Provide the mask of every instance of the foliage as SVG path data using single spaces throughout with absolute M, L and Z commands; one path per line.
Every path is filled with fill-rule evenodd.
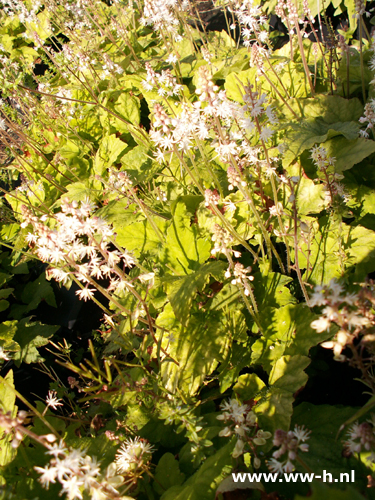
M 374 405 L 374 292 L 371 276 L 375 272 L 374 171 L 375 106 L 373 98 L 374 44 L 366 33 L 365 2 L 331 2 L 337 14 L 347 15 L 349 29 L 336 36 L 324 10 L 314 2 L 234 2 L 215 2 L 225 9 L 226 31 L 206 31 L 193 1 L 151 0 L 136 2 L 2 0 L 0 23 L 1 244 L 0 265 L 0 361 L 3 369 L 0 381 L 0 496 L 9 499 L 55 498 L 60 494 L 69 499 L 228 499 L 244 493 L 259 498 L 374 498 L 375 423 L 368 414 Z M 370 396 L 365 407 L 318 405 L 303 401 L 314 369 L 309 350 L 320 345 L 333 349 L 335 359 L 355 366 Z M 43 308 L 58 312 L 58 292 L 64 288 L 102 312 L 99 328 L 80 340 L 80 353 L 61 335 L 58 325 L 40 321 Z M 232 481 L 231 472 L 321 472 L 323 467 L 335 477 L 354 469 L 357 481 L 345 490 L 345 484 L 256 482 L 246 490 Z M 50 379 L 49 394 L 24 394 L 16 374 L 37 365 Z M 271 30 L 267 15 L 276 14 L 285 32 Z

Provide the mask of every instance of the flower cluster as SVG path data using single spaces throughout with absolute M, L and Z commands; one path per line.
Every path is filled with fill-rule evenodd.
M 322 146 L 315 146 L 310 150 L 311 154 L 311 158 L 317 167 L 321 170 L 326 170 L 329 166 L 334 166 L 335 162 L 335 158 L 329 156 L 326 149 Z
M 324 286 L 316 286 L 312 295 L 310 303 L 312 307 L 317 306 L 325 306 L 322 311 L 320 318 L 312 322 L 310 326 L 320 333 L 329 330 L 332 323 L 340 327 L 333 340 L 320 344 L 326 348 L 332 348 L 336 359 L 342 361 L 346 359 L 342 352 L 347 344 L 352 344 L 355 339 L 363 329 L 371 325 L 371 318 L 367 309 L 356 294 L 346 294 L 342 285 L 335 280 L 331 280 L 329 284 Z
M 143 15 L 141 19 L 141 23 L 146 26 L 148 25 L 153 26 L 155 30 L 165 33 L 172 33 L 176 42 L 182 39 L 178 32 L 179 21 L 176 15 L 176 0 L 145 0 Z M 179 8 L 184 11 L 188 6 L 188 2 L 185 1 L 180 4 Z
M 373 129 L 375 122 L 375 99 L 371 99 L 368 103 L 365 104 L 364 111 L 364 116 L 363 116 L 358 120 L 362 124 L 367 123 L 366 129 L 360 131 L 361 136 L 367 138 L 369 137 L 369 130 Z M 374 69 L 375 67 L 375 59 L 374 61 Z
M 257 418 L 249 405 L 241 404 L 235 399 L 231 399 L 221 404 L 222 414 L 218 415 L 216 419 L 224 421 L 226 427 L 220 431 L 219 436 L 225 437 L 229 437 L 233 434 L 238 438 L 232 456 L 236 458 L 244 454 L 246 442 L 255 456 L 254 461 L 254 467 L 259 468 L 261 464 L 260 460 L 257 456 L 256 451 L 256 447 L 266 444 L 266 440 L 270 438 L 272 434 L 258 428 Z
M 230 166 L 229 166 L 227 170 L 228 186 L 228 188 L 230 191 L 237 187 L 241 186 L 244 187 L 246 186 L 246 181 L 242 180 L 240 173 L 243 170 L 240 166 L 238 172 L 234 167 Z
M 215 224 L 212 229 L 213 234 L 212 239 L 214 243 L 214 247 L 211 251 L 212 256 L 218 253 L 222 253 L 226 255 L 233 253 L 236 258 L 240 257 L 241 253 L 237 251 L 233 251 L 230 247 L 232 246 L 234 241 L 233 238 L 228 231 L 217 224 Z
M 348 429 L 347 434 L 347 438 L 344 442 L 344 447 L 347 452 L 351 454 L 356 453 L 360 453 L 363 451 L 370 451 L 372 452 L 370 456 L 367 460 L 375 462 L 375 417 L 373 414 L 370 419 L 360 424 L 356 422 Z
M 243 41 L 245 47 L 250 47 L 253 40 L 255 39 L 255 34 L 262 43 L 266 43 L 268 39 L 268 30 L 266 29 L 267 21 L 267 17 L 262 13 L 261 6 L 257 5 L 256 6 L 252 0 L 237 0 L 235 1 L 225 1 L 224 4 L 228 5 L 228 10 L 233 13 L 241 28 L 241 31 L 244 42 Z M 235 29 L 237 24 L 232 24 L 230 29 Z
M 251 267 L 245 268 L 243 264 L 236 262 L 232 270 L 230 265 L 225 274 L 225 278 L 229 278 L 233 276 L 231 283 L 235 285 L 236 284 L 241 286 L 244 288 L 244 292 L 246 296 L 250 296 L 250 288 L 249 281 L 253 281 L 255 277 L 247 275 L 251 272 Z
M 206 189 L 205 192 L 205 205 L 206 207 L 210 207 L 212 205 L 216 206 L 217 205 L 220 203 L 220 196 L 217 191 L 217 190 Z
M 116 455 L 115 463 L 118 473 L 122 475 L 133 475 L 140 474 L 149 468 L 149 464 L 153 450 L 153 447 L 146 441 L 137 437 L 133 439 L 129 438 L 121 446 Z
M 63 406 L 63 403 L 61 403 L 61 399 L 57 398 L 57 394 L 56 391 L 49 391 L 47 396 L 46 399 L 47 407 L 50 407 L 56 410 L 58 406 Z
M 43 486 L 48 490 L 50 483 L 55 484 L 57 480 L 62 486 L 61 494 L 66 493 L 68 500 L 82 500 L 84 491 L 90 494 L 90 498 L 97 500 L 104 500 L 108 499 L 119 498 L 120 494 L 117 488 L 123 484 L 124 480 L 116 471 L 116 467 L 112 463 L 107 469 L 105 474 L 101 474 L 100 465 L 96 458 L 88 455 L 83 451 L 66 447 L 64 442 L 60 440 L 60 443 L 49 447 L 47 454 L 53 456 L 48 465 L 44 467 L 33 467 L 37 472 L 41 474 L 39 480 Z
M 304 452 L 308 452 L 309 446 L 304 442 L 308 439 L 311 432 L 303 427 L 295 426 L 294 431 L 285 431 L 281 429 L 276 429 L 273 440 L 273 445 L 280 448 L 274 452 L 273 451 L 272 457 L 267 464 L 269 468 L 272 472 L 279 473 L 292 472 L 295 467 L 293 462 L 297 459 L 299 450 Z
M 27 23 L 34 23 L 39 26 L 40 21 L 37 16 L 37 14 L 43 3 L 41 0 L 37 0 L 30 5 L 30 10 L 28 10 L 24 3 L 18 0 L 6 0 L 2 2 L 3 6 L 2 8 L 7 16 L 11 17 L 17 17 L 22 24 Z
M 127 172 L 123 171 L 119 171 L 112 167 L 108 168 L 109 174 L 108 181 L 107 183 L 109 188 L 113 190 L 118 192 L 125 193 L 129 191 L 133 187 L 133 183 L 129 176 Z
M 132 267 L 135 263 L 134 258 L 126 251 L 110 250 L 110 239 L 114 234 L 112 229 L 103 219 L 91 215 L 96 206 L 87 199 L 79 204 L 75 201 L 71 202 L 67 199 L 63 199 L 61 203 L 61 212 L 49 217 L 45 215 L 39 218 L 32 213 L 26 205 L 21 208 L 24 220 L 22 227 L 33 226 L 33 232 L 29 232 L 26 239 L 31 247 L 35 248 L 39 258 L 56 266 L 49 269 L 48 275 L 65 284 L 73 274 L 79 281 L 86 283 L 86 287 L 76 292 L 79 297 L 84 300 L 91 299 L 96 288 L 89 288 L 89 284 L 96 286 L 94 279 L 110 278 L 112 287 L 116 284 L 115 290 L 125 288 L 127 281 L 120 267 L 121 262 L 124 267 Z M 48 219 L 55 228 L 50 228 L 47 224 Z
M 27 417 L 27 412 L 23 411 L 24 410 L 19 411 L 17 415 L 13 418 L 11 412 L 4 413 L 0 408 L 0 428 L 7 434 L 14 433 L 13 438 L 10 445 L 14 448 L 18 447 L 23 438 L 22 425 Z M 41 440 L 43 438 L 51 439 L 49 438 L 50 434 L 46 436 L 41 436 Z M 54 438 L 53 434 L 51 438 Z
M 159 73 L 155 72 L 151 66 L 147 61 L 145 66 L 147 73 L 146 79 L 142 81 L 142 85 L 146 91 L 150 91 L 156 89 L 159 95 L 167 97 L 178 95 L 183 87 L 182 85 L 178 84 L 177 79 L 174 77 L 169 69 L 163 70 Z
M 334 157 L 329 156 L 327 150 L 322 146 L 315 146 L 310 150 L 311 154 L 311 158 L 320 171 L 323 173 L 325 188 L 325 198 L 328 205 L 335 207 L 338 202 L 347 202 L 349 198 L 348 194 L 346 193 L 343 185 L 338 182 L 339 180 L 343 179 L 343 175 L 339 174 L 334 171 L 334 167 L 336 160 Z

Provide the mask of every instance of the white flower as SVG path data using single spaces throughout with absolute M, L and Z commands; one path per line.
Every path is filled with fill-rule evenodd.
M 4 360 L 5 361 L 9 361 L 11 359 L 8 354 L 3 348 L 3 347 L 0 346 L 0 359 Z
M 56 467 L 52 466 L 48 466 L 44 468 L 38 467 L 37 466 L 33 468 L 39 473 L 43 475 L 39 478 L 39 480 L 47 490 L 49 488 L 49 484 L 51 483 L 55 483 L 55 482 L 57 475 L 57 471 Z
M 58 457 L 60 455 L 65 455 L 65 454 L 67 451 L 67 449 L 63 441 L 61 440 L 58 444 L 56 443 L 52 445 L 46 453 L 49 454 L 53 455 L 56 457 Z
M 150 282 L 150 286 L 152 286 L 154 285 L 154 281 L 155 273 L 152 272 L 138 276 L 139 280 L 143 283 L 147 282 L 148 281 Z
M 244 448 L 244 442 L 240 439 L 238 439 L 233 452 L 232 451 L 232 456 L 233 458 L 237 458 L 241 455 L 242 455 Z
M 78 477 L 75 475 L 73 475 L 69 477 L 69 478 L 65 480 L 63 479 L 60 481 L 63 487 L 62 492 L 67 493 L 68 500 L 72 500 L 77 499 L 82 500 L 83 498 L 80 488 L 84 485 L 84 481 L 83 481 Z
M 83 289 L 76 291 L 76 295 L 82 300 L 87 301 L 88 299 L 92 299 L 94 296 L 95 289 L 83 288 Z
M 142 441 L 137 437 L 133 439 L 130 438 L 125 441 L 117 452 L 115 462 L 117 470 L 120 474 L 125 474 L 134 466 L 140 465 L 146 463 L 150 460 L 153 448 L 148 442 Z
M 329 330 L 330 326 L 330 321 L 329 319 L 324 317 L 320 317 L 319 319 L 315 320 L 311 323 L 311 327 L 317 331 L 319 333 L 321 333 L 327 330 Z
M 172 64 L 176 63 L 178 59 L 176 55 L 174 54 L 170 54 L 168 58 L 167 57 L 166 62 Z
M 59 399 L 55 396 L 57 395 L 56 391 L 49 391 L 47 396 L 46 398 L 46 402 L 48 407 L 51 407 L 56 410 L 58 406 L 63 406 L 63 403 L 61 403 L 61 399 Z
M 283 463 L 280 462 L 274 458 L 271 458 L 267 463 L 268 468 L 274 473 L 282 473 L 284 472 Z
M 260 139 L 266 142 L 270 139 L 275 132 L 275 131 L 269 128 L 270 127 L 264 127 L 260 135 Z
M 296 425 L 293 431 L 294 436 L 299 440 L 297 441 L 301 441 L 303 442 L 309 439 L 311 432 L 310 430 L 304 428 L 304 426 L 300 426 Z

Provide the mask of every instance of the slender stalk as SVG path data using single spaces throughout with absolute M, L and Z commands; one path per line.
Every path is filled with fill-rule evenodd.
M 366 95 L 365 82 L 364 71 L 363 50 L 363 40 L 362 42 L 363 32 L 362 34 L 363 26 L 361 21 L 363 16 L 359 16 L 358 21 L 359 34 L 360 52 L 360 59 L 361 77 L 362 87 L 363 101 L 365 104 L 366 100 Z
M 300 51 L 303 64 L 306 76 L 307 77 L 311 92 L 312 96 L 314 96 L 315 92 L 314 86 L 313 86 L 312 82 L 309 68 L 307 62 L 304 49 L 302 37 L 298 22 L 298 19 L 295 24 Z

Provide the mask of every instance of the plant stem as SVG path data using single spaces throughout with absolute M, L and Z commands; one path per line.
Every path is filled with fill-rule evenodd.
M 363 30 L 362 21 L 362 16 L 359 16 L 358 21 L 359 34 L 360 50 L 360 59 L 361 77 L 362 87 L 363 101 L 365 104 L 366 100 L 366 93 L 365 84 L 364 69 L 363 52 L 363 48 L 362 35 L 363 37 L 362 28 Z

